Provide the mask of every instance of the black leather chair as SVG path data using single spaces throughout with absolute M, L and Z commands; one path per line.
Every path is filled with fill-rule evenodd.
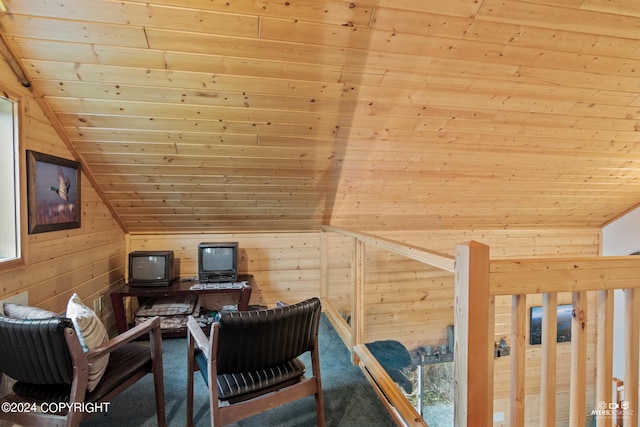
M 92 416 L 98 402 L 107 402 L 147 374 L 152 372 L 154 379 L 158 426 L 166 426 L 160 324 L 160 318 L 155 318 L 135 327 L 95 348 L 84 353 L 71 320 L 63 317 L 35 320 L 18 319 L 0 316 L 0 372 L 16 380 L 11 394 L 0 398 L 4 405 L 0 418 L 25 426 L 79 426 L 81 420 Z M 106 354 L 109 353 L 109 362 L 100 382 L 91 392 L 87 392 L 88 364 Z M 150 346 L 131 343 L 135 339 L 148 334 Z M 34 409 L 52 410 L 56 413 L 34 413 Z
M 187 325 L 188 344 L 187 409 L 187 426 L 193 426 L 194 371 L 199 370 L 208 385 L 211 425 L 216 427 L 232 423 L 291 401 L 314 394 L 317 424 L 324 427 L 325 421 L 317 340 L 321 309 L 319 298 L 312 298 L 296 304 L 269 309 L 250 311 L 222 312 L 218 321 L 213 323 L 208 341 L 201 328 L 193 317 L 189 317 Z M 297 357 L 310 351 L 312 370 L 310 377 L 305 376 L 306 367 Z

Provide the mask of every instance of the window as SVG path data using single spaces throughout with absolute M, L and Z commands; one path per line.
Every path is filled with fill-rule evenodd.
M 18 103 L 0 96 L 0 263 L 17 259 L 21 256 L 20 243 L 20 174 L 19 170 L 20 156 L 18 133 Z

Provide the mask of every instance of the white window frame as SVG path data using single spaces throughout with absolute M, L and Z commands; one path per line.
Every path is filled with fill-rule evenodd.
M 9 95 L 4 91 L 0 96 L 0 186 L 0 198 L 2 204 L 0 208 L 0 270 L 24 264 L 22 254 L 22 250 L 24 239 L 24 214 L 23 201 L 27 201 L 24 197 L 24 173 L 20 127 L 22 115 L 20 98 Z

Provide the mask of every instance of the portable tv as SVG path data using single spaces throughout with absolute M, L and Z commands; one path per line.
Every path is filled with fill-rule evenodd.
M 174 279 L 174 251 L 135 251 L 129 253 L 128 286 L 145 287 L 152 287 L 169 286 Z
M 209 282 L 235 282 L 237 279 L 237 258 L 238 242 L 214 243 L 207 243 L 205 242 L 198 245 L 198 273 L 199 281 L 204 283 Z

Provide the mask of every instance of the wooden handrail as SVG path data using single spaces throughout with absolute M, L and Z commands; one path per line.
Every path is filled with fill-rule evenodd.
M 640 260 L 636 257 L 605 257 L 565 258 L 490 260 L 490 295 L 538 294 L 542 293 L 586 291 L 635 288 L 640 286 Z
M 329 232 L 333 232 L 352 237 L 364 243 L 372 245 L 406 257 L 450 272 L 454 272 L 454 257 L 434 251 L 416 246 L 404 244 L 404 243 L 364 233 L 346 230 L 326 225 L 322 225 L 322 231 Z

